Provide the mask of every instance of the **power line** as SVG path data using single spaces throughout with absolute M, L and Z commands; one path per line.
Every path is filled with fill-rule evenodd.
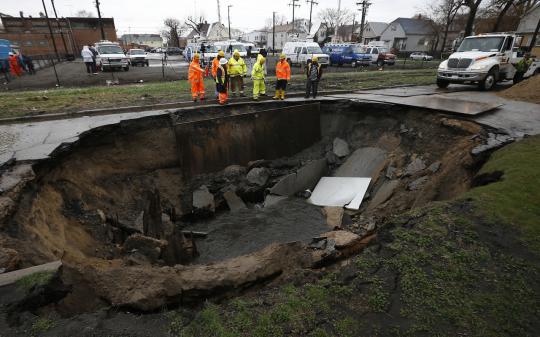
M 309 32 L 311 32 L 312 22 L 312 14 L 313 6 L 318 4 L 319 3 L 313 0 L 306 0 L 307 1 L 305 2 L 310 4 L 309 24 Z
M 300 5 L 295 3 L 301 1 L 299 0 L 291 0 L 291 3 L 287 6 L 292 6 L 292 20 L 293 34 L 295 31 L 295 7 L 300 7 Z
M 361 2 L 357 2 L 356 4 L 357 6 L 361 6 L 358 10 L 362 12 L 360 31 L 359 38 L 359 42 L 362 43 L 363 42 L 363 38 L 365 25 L 365 21 L 367 14 L 368 8 L 373 4 L 368 0 L 364 0 Z

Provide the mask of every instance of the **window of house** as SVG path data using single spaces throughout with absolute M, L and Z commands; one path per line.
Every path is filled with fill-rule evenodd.
M 420 38 L 418 41 L 418 45 L 421 46 L 421 45 L 425 45 L 426 39 L 424 38 Z

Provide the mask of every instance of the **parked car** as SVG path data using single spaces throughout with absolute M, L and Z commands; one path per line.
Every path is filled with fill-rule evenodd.
M 371 56 L 365 52 L 368 50 L 363 46 L 358 44 L 347 43 L 343 44 L 334 44 L 330 43 L 325 45 L 322 49 L 323 53 L 328 54 L 329 56 L 329 65 L 336 65 L 341 66 L 344 64 L 349 64 L 353 67 L 362 66 L 369 66 L 371 62 Z
M 132 66 L 140 65 L 145 66 L 149 66 L 149 61 L 146 56 L 146 53 L 141 49 L 130 49 L 127 54 L 127 56 L 129 60 L 129 64 Z
M 383 46 L 371 46 L 367 45 L 366 48 L 366 53 L 371 55 L 371 62 L 379 66 L 388 65 L 395 65 L 395 55 L 389 52 L 388 48 Z
M 305 66 L 308 59 L 310 59 L 314 56 L 318 57 L 318 61 L 320 65 L 327 66 L 330 59 L 329 55 L 324 53 L 318 44 L 314 42 L 309 42 L 307 41 L 303 42 L 299 42 L 287 42 L 283 48 L 283 52 L 286 56 L 287 61 L 292 65 L 296 65 Z
M 182 50 L 178 47 L 169 47 L 165 49 L 167 50 L 166 51 L 167 55 L 182 55 Z
M 246 57 L 247 55 L 247 50 L 244 44 L 235 40 L 228 40 L 226 41 L 222 41 L 214 42 L 213 45 L 217 50 L 223 50 L 225 53 L 225 57 L 229 58 L 232 57 L 234 50 L 238 50 L 240 54 L 241 57 Z
M 96 62 L 100 70 L 103 71 L 109 69 L 122 69 L 125 71 L 129 71 L 129 61 L 124 52 L 118 43 L 107 41 L 101 41 L 94 44 L 98 54 L 96 57 Z
M 410 56 L 411 59 L 414 60 L 421 60 L 426 61 L 433 60 L 433 56 L 431 56 L 427 54 L 424 52 L 413 52 Z

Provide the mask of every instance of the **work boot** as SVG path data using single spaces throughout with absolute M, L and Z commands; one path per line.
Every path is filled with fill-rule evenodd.
M 244 91 L 240 92 L 240 96 L 243 97 L 245 97 L 246 96 L 244 92 L 242 92 Z
M 253 97 L 253 100 L 258 101 L 259 99 L 259 97 Z
M 285 91 L 283 90 L 281 90 L 281 94 L 280 99 L 283 100 L 285 99 Z
M 276 100 L 279 99 L 280 99 L 280 90 L 276 90 L 276 94 L 275 95 L 272 99 Z

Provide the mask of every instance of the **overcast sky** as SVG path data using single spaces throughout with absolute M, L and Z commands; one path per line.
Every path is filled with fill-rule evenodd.
M 204 15 L 209 22 L 217 21 L 217 0 L 100 0 L 102 16 L 107 17 L 114 17 L 119 36 L 125 33 L 157 33 L 161 31 L 163 19 L 167 17 L 175 17 L 181 20 L 190 15 Z M 231 26 L 245 30 L 261 28 L 267 19 L 272 17 L 273 10 L 286 17 L 290 21 L 292 17 L 292 9 L 288 4 L 291 0 L 268 0 L 264 1 L 250 0 L 220 0 L 222 21 L 226 24 L 227 16 L 227 5 L 232 4 L 231 11 Z M 423 8 L 432 0 L 372 0 L 372 5 L 369 10 L 367 20 L 389 22 L 398 17 L 410 17 Z M 25 15 L 37 16 L 42 9 L 42 2 L 38 0 L 22 0 L 12 1 L 2 0 L 1 12 L 15 16 L 22 10 Z M 71 16 L 79 10 L 86 10 L 96 13 L 93 0 L 54 0 L 59 16 Z M 309 18 L 309 6 L 305 0 L 301 0 L 297 3 L 302 6 L 296 9 L 295 18 Z M 337 8 L 339 0 L 317 0 L 320 4 L 314 7 L 314 14 L 322 9 L 330 7 Z M 355 3 L 361 0 L 342 0 L 341 8 L 356 9 Z M 49 0 L 45 0 L 50 16 L 52 12 Z M 359 20 L 359 11 L 356 19 Z

